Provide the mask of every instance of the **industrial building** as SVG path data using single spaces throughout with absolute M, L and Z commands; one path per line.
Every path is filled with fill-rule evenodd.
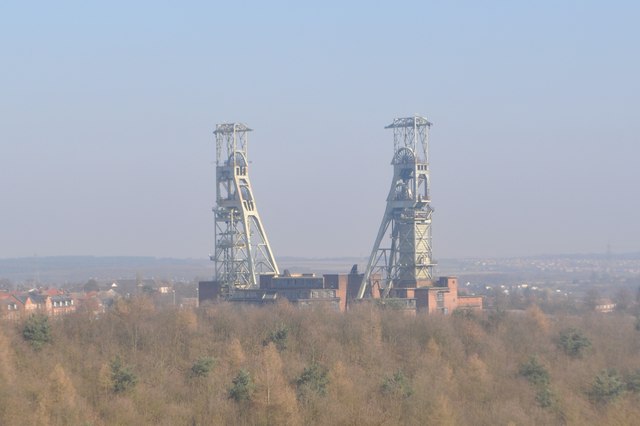
M 248 133 L 252 130 L 242 123 L 225 123 L 216 125 L 216 206 L 213 210 L 215 218 L 215 251 L 211 258 L 215 265 L 215 280 L 199 283 L 199 302 L 224 300 L 232 303 L 253 304 L 270 304 L 283 299 L 299 306 L 325 305 L 344 312 L 353 304 L 369 300 L 411 313 L 448 314 L 457 309 L 482 309 L 482 297 L 459 296 L 456 277 L 434 278 L 433 270 L 436 264 L 433 258 L 431 228 L 433 210 L 430 197 L 429 130 L 432 124 L 425 117 L 396 118 L 386 129 L 393 129 L 394 147 L 392 162 L 394 172 L 383 217 L 364 273 L 359 273 L 355 264 L 349 274 L 292 274 L 286 270 L 280 273 L 259 214 L 249 177 Z
M 245 289 L 237 289 L 230 294 L 226 295 L 218 281 L 199 282 L 199 298 L 200 302 L 225 300 L 234 303 L 246 303 L 259 305 L 273 303 L 279 300 L 286 300 L 295 305 L 303 307 L 312 306 L 328 306 L 338 311 L 344 312 L 355 300 L 363 277 L 355 265 L 349 274 L 325 274 L 321 276 L 314 274 L 292 274 L 286 269 L 282 275 L 260 275 L 259 288 Z M 379 292 L 374 291 L 373 298 L 379 298 Z

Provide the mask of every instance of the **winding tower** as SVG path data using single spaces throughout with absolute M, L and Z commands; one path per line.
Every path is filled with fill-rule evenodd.
M 258 288 L 258 275 L 263 274 L 279 274 L 278 268 L 257 209 L 248 172 L 248 133 L 253 130 L 241 123 L 218 123 L 214 132 L 216 140 L 216 206 L 213 210 L 215 217 L 215 253 L 210 259 L 215 262 L 215 277 L 224 292 L 231 293 L 236 289 Z
M 430 122 L 425 117 L 415 116 L 406 118 L 397 118 L 385 129 L 392 129 L 394 138 L 394 153 L 392 161 L 394 172 L 383 217 L 363 278 L 357 297 L 363 299 L 368 287 L 372 285 L 371 278 L 375 275 L 382 277 L 379 283 L 381 297 L 388 297 L 393 288 L 414 288 L 432 285 L 434 263 L 432 256 L 431 222 L 433 210 L 431 204 L 429 187 L 430 183 L 428 150 Z

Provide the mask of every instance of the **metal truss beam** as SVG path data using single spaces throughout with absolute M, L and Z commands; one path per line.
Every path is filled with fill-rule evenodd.
M 387 297 L 393 287 L 416 287 L 430 284 L 433 279 L 433 269 L 435 265 L 432 256 L 431 222 L 433 209 L 430 204 L 430 179 L 428 149 L 429 140 L 428 133 L 432 124 L 425 117 L 416 116 L 404 118 L 397 118 L 385 128 L 393 130 L 394 140 L 394 153 L 392 161 L 394 173 L 387 199 L 386 207 L 363 278 L 358 294 L 358 298 L 363 298 L 371 284 L 370 280 L 373 274 L 382 274 L 381 288 L 383 297 Z

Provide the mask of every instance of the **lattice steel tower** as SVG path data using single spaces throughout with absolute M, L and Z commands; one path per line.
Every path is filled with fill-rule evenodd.
M 216 280 L 228 291 L 258 287 L 258 274 L 279 274 L 278 268 L 257 210 L 248 173 L 247 147 L 248 143 L 248 132 L 253 130 L 241 123 L 224 123 L 216 125 L 215 135 L 216 141 L 216 168 L 217 204 L 213 210 L 215 215 L 215 255 L 210 257 L 215 263 Z
M 365 272 L 357 298 L 363 298 L 367 287 L 371 285 L 370 278 L 375 274 L 380 274 L 382 280 L 380 287 L 382 296 L 387 298 L 392 288 L 412 288 L 432 285 L 434 263 L 432 256 L 431 226 L 432 214 L 429 186 L 428 134 L 431 124 L 426 118 L 415 116 L 407 118 L 398 118 L 384 128 L 393 129 L 394 141 L 394 154 L 392 162 L 394 173 L 383 218 Z M 385 247 L 382 242 L 385 238 L 389 245 Z

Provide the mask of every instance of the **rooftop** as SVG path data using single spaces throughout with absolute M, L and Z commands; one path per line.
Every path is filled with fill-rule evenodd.
M 222 123 L 216 125 L 216 130 L 212 133 L 217 134 L 230 134 L 236 132 L 244 132 L 253 131 L 249 127 L 242 123 Z
M 433 124 L 425 118 L 417 115 L 412 117 L 400 118 L 395 118 L 391 124 L 385 127 L 385 129 L 394 128 L 417 127 L 421 127 L 425 126 L 429 127 Z

